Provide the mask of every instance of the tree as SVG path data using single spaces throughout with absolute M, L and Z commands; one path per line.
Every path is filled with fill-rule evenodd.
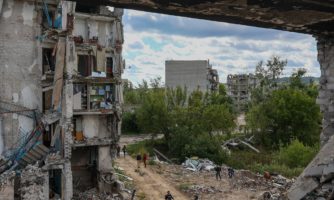
M 281 144 L 288 144 L 293 139 L 297 139 L 307 145 L 312 145 L 319 140 L 320 126 L 319 128 L 320 120 L 320 111 L 318 105 L 316 105 L 315 99 L 309 96 L 303 91 L 291 88 L 284 89 L 280 89 L 273 91 L 269 98 L 262 103 L 251 108 L 246 118 L 248 125 L 264 145 L 269 146 L 277 147 Z
M 225 105 L 209 105 L 204 109 L 202 119 L 203 117 L 203 120 L 202 125 L 205 131 L 207 131 L 211 137 L 214 131 L 224 133 L 229 133 L 234 127 L 235 129 L 234 116 L 229 112 L 229 108 Z
M 170 118 L 165 100 L 165 95 L 163 91 L 155 91 L 151 90 L 153 91 L 148 91 L 142 101 L 143 101 L 141 105 L 136 111 L 136 115 L 138 122 L 140 128 L 145 131 L 153 134 L 153 136 L 160 133 L 164 134 L 166 139 L 169 139 L 169 134 Z

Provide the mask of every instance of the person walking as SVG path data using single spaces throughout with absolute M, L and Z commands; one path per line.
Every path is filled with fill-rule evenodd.
M 216 180 L 219 180 L 217 179 L 221 180 L 221 166 L 217 165 L 214 169 L 216 172 Z
M 167 191 L 167 194 L 165 196 L 165 200 L 174 200 L 173 196 L 171 195 L 170 191 Z
M 234 175 L 234 169 L 230 167 L 229 169 L 228 167 L 228 174 L 229 178 L 232 178 Z
M 146 153 L 144 153 L 143 156 L 144 167 L 146 168 L 147 162 L 148 157 Z
M 117 157 L 120 157 L 121 148 L 118 144 L 117 147 Z
M 137 163 L 137 167 L 140 168 L 140 163 L 142 159 L 141 155 L 138 153 L 136 157 Z
M 124 156 L 125 159 L 126 151 L 126 145 L 124 145 L 122 149 Z

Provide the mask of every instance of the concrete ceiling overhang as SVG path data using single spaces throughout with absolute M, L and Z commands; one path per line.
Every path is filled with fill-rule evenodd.
M 90 5 L 107 5 L 116 7 L 132 9 L 158 13 L 204 19 L 252 26 L 277 29 L 310 34 L 321 35 L 330 35 L 334 34 L 334 0 L 217 0 L 185 0 L 181 1 L 175 0 L 94 0 L 78 0 L 79 3 Z

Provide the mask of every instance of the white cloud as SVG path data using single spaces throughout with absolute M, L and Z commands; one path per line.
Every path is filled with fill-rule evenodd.
M 221 81 L 226 81 L 226 76 L 231 73 L 250 73 L 254 72 L 255 64 L 261 60 L 265 61 L 273 55 L 277 55 L 289 61 L 288 66 L 285 71 L 285 75 L 289 75 L 298 67 L 302 67 L 307 69 L 310 76 L 319 76 L 320 72 L 318 63 L 316 57 L 315 39 L 307 35 L 270 30 L 258 29 L 258 34 L 264 34 L 266 39 L 261 39 L 261 35 L 255 36 L 257 29 L 250 27 L 235 25 L 241 28 L 236 30 L 240 30 L 234 34 L 218 36 L 214 34 L 208 34 L 209 36 L 200 37 L 194 33 L 192 37 L 190 33 L 182 34 L 171 34 L 165 31 L 166 27 L 159 30 L 159 27 L 153 27 L 146 29 L 135 29 L 136 25 L 130 24 L 136 22 L 130 20 L 125 15 L 125 36 L 124 53 L 127 65 L 132 67 L 125 70 L 124 78 L 127 78 L 135 83 L 139 82 L 143 79 L 148 80 L 157 76 L 161 76 L 164 80 L 164 71 L 165 60 L 205 60 L 209 59 L 214 68 L 218 69 Z M 162 16 L 164 21 L 169 20 L 173 20 L 180 26 L 188 26 L 181 17 L 166 16 L 158 14 L 148 14 L 143 12 L 133 11 L 127 11 L 125 14 L 131 17 L 145 17 L 158 22 Z M 226 28 L 226 26 L 234 28 L 232 24 L 214 22 L 213 24 Z M 251 28 L 252 36 L 248 37 L 244 32 Z M 141 44 L 141 49 L 131 48 L 134 44 Z M 200 31 L 204 35 L 203 27 L 199 27 Z M 203 20 L 197 20 L 200 26 Z M 193 20 L 192 24 L 196 24 L 196 19 Z M 192 26 L 191 31 L 196 30 Z M 176 27 L 168 27 L 172 29 Z

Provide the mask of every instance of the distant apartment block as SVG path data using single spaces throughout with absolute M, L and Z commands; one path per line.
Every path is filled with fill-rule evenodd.
M 217 70 L 213 69 L 208 60 L 191 60 L 187 61 L 183 60 L 169 60 L 165 62 L 165 77 L 166 87 L 172 88 L 176 88 L 178 86 L 187 88 L 187 93 L 189 94 L 193 91 L 198 89 L 203 92 L 209 92 L 218 90 L 219 78 Z
M 250 100 L 251 98 L 251 90 L 255 88 L 257 86 L 258 82 L 256 76 L 252 74 L 238 74 L 234 75 L 230 74 L 227 77 L 227 93 L 233 100 L 235 106 L 238 111 L 243 111 Z

